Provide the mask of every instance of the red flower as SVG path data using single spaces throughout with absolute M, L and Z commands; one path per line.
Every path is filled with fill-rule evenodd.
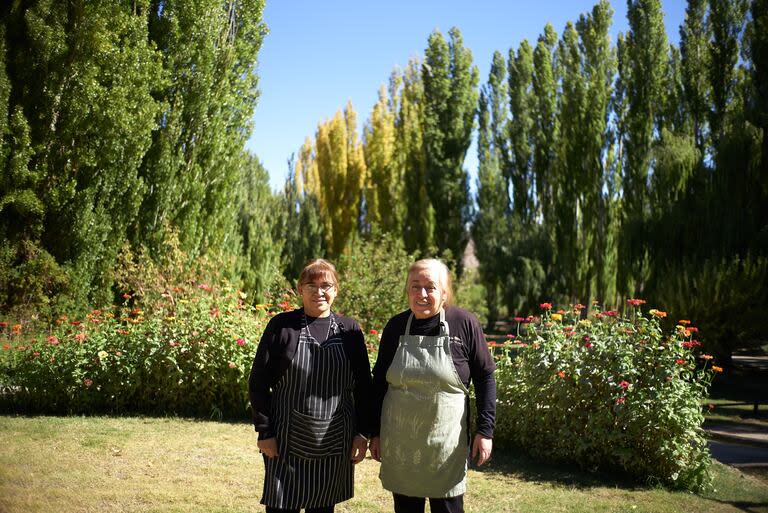
M 699 331 L 700 330 L 696 327 L 691 327 L 690 325 L 687 329 L 687 331 L 694 333 Z
M 646 303 L 646 301 L 641 299 L 628 299 L 627 302 L 629 304 L 636 307 Z
M 0 321 L 0 327 L 4 328 L 8 326 L 8 322 L 2 321 Z
M 81 321 L 73 321 L 69 324 L 77 326 L 81 324 Z
M 681 359 L 676 359 L 675 362 L 676 364 L 681 365 L 685 365 L 685 360 Z
M 580 303 L 573 306 L 574 310 L 581 310 L 586 308 L 586 306 Z
M 548 310 L 552 309 L 552 304 L 550 303 L 543 303 L 539 305 L 542 310 Z
M 605 316 L 614 317 L 618 316 L 618 312 L 617 311 L 609 310 L 604 312 L 603 312 Z
M 626 398 L 622 396 L 623 397 L 618 397 L 616 400 L 616 404 L 619 405 L 624 404 L 626 400 Z
M 247 343 L 246 342 L 243 338 L 238 338 L 236 341 L 237 345 L 239 346 L 243 346 Z
M 368 332 L 372 335 L 378 335 L 378 330 L 374 329 L 372 329 Z
M 526 319 L 524 317 L 520 317 L 518 316 L 513 318 L 514 321 L 519 323 L 520 322 L 526 322 Z
M 625 390 L 629 388 L 630 384 L 630 383 L 624 380 L 622 380 L 619 384 L 618 386 Z
M 585 348 L 590 349 L 593 347 L 593 344 L 589 342 L 588 341 L 585 345 Z
M 123 293 L 122 296 L 123 299 L 130 299 L 131 297 L 131 295 L 127 293 Z
M 3 346 L 3 350 L 10 350 L 12 346 L 9 344 L 4 344 Z

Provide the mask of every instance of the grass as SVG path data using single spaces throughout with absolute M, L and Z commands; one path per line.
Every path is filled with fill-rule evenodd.
M 226 513 L 264 511 L 259 504 L 263 470 L 252 427 L 246 424 L 151 418 L 68 417 L 22 417 L 0 416 L 0 509 L 3 513 L 68 512 L 209 512 Z M 610 475 L 585 473 L 580 470 L 542 464 L 512 453 L 496 452 L 490 464 L 480 471 L 470 470 L 466 507 L 468 513 L 533 512 L 744 512 L 768 512 L 768 483 L 716 463 L 714 489 L 699 495 L 640 486 Z M 391 511 L 391 498 L 378 483 L 378 464 L 369 458 L 357 467 L 355 498 L 336 507 L 340 513 Z

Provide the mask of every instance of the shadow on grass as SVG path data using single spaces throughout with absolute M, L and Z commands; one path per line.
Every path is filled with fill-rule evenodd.
M 473 470 L 488 474 L 503 474 L 525 481 L 539 483 L 545 482 L 586 489 L 596 487 L 618 487 L 629 490 L 649 489 L 649 487 L 632 479 L 628 476 L 617 472 L 589 472 L 573 464 L 559 463 L 544 463 L 513 449 L 494 449 L 493 456 L 489 462 L 481 467 L 473 467 Z

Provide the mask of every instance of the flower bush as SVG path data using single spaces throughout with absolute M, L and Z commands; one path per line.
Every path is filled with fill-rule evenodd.
M 130 293 L 123 294 L 124 305 L 93 311 L 82 319 L 60 318 L 46 335 L 25 334 L 21 325 L 0 327 L 4 343 L 0 358 L 0 407 L 5 411 L 53 413 L 134 413 L 175 414 L 183 416 L 241 418 L 247 416 L 248 406 L 247 379 L 259 339 L 269 317 L 279 310 L 293 308 L 287 297 L 281 305 L 247 305 L 244 294 L 231 288 L 189 282 L 186 286 L 170 288 L 162 295 L 164 302 L 145 312 Z
M 509 335 L 513 341 L 492 349 L 497 357 L 498 404 L 495 445 L 524 448 L 535 456 L 554 461 L 575 463 L 590 470 L 619 470 L 641 480 L 689 489 L 699 489 L 708 483 L 710 458 L 702 426 L 704 418 L 701 405 L 714 373 L 722 370 L 711 364 L 711 357 L 700 354 L 695 328 L 683 321 L 666 334 L 659 324 L 667 313 L 653 309 L 645 316 L 641 310 L 643 300 L 630 300 L 626 317 L 612 310 L 603 311 L 595 304 L 587 316 L 582 315 L 585 305 L 576 305 L 567 311 L 552 312 L 552 304 L 542 303 L 542 316 L 517 319 L 517 333 Z

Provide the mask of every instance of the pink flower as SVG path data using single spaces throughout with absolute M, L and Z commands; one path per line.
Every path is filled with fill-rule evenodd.
M 618 316 L 618 312 L 612 310 L 608 310 L 608 311 L 603 312 L 605 316 L 614 317 Z
M 619 405 L 624 404 L 626 400 L 626 398 L 622 396 L 623 397 L 618 397 L 616 400 L 616 404 Z
M 85 378 L 83 381 L 83 384 L 87 387 L 88 387 L 92 386 L 93 382 L 93 380 L 89 378 Z
M 514 321 L 519 323 L 520 322 L 524 322 L 527 320 L 523 317 L 521 317 L 517 316 L 519 317 L 514 317 Z
M 630 384 L 630 383 L 624 380 L 623 380 L 619 383 L 619 387 L 620 387 L 625 390 L 629 388 Z
M 47 339 L 48 343 L 51 345 L 59 345 L 59 339 L 55 336 L 49 336 Z
M 236 342 L 238 346 L 244 346 L 246 343 L 244 339 L 242 338 L 238 338 Z
M 539 305 L 542 310 L 548 310 L 552 309 L 552 304 L 550 303 L 543 303 Z
M 228 364 L 228 367 L 231 369 L 233 369 L 237 367 L 235 363 L 230 361 Z
M 511 339 L 515 338 L 515 335 L 513 334 L 506 334 L 506 337 L 507 339 Z

